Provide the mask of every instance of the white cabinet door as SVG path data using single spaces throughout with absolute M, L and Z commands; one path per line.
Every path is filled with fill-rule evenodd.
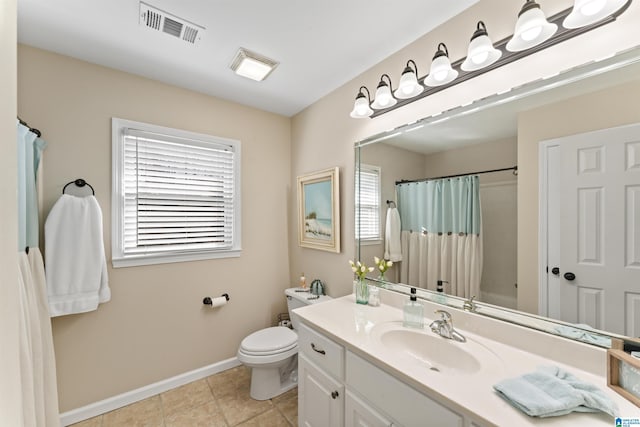
M 319 368 L 304 355 L 300 352 L 298 370 L 299 374 L 298 393 L 298 412 L 299 426 L 310 427 L 342 427 L 344 423 L 344 386 Z
M 345 427 L 387 427 L 392 426 L 392 422 L 381 415 L 368 404 L 359 398 L 353 393 L 347 389 L 346 393 L 345 408 Z

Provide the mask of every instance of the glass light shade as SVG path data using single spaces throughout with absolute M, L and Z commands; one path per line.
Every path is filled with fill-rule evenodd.
M 375 98 L 373 104 L 372 102 L 371 108 L 376 109 L 383 109 L 388 108 L 396 104 L 397 100 L 393 96 L 389 87 L 387 84 L 381 81 L 381 84 L 379 84 L 375 94 Z
M 464 61 L 461 65 L 461 69 L 465 71 L 474 71 L 488 66 L 494 63 L 502 56 L 502 52 L 494 47 L 490 39 L 487 35 L 482 35 L 471 40 L 468 49 L 468 54 Z
M 360 92 L 356 98 L 354 103 L 354 107 L 350 114 L 351 118 L 364 118 L 369 117 L 373 114 L 373 110 L 370 107 L 367 98 L 364 94 Z
M 394 96 L 399 99 L 406 99 L 414 97 L 423 92 L 424 87 L 418 83 L 416 73 L 412 69 L 407 67 L 403 73 L 400 80 L 398 88 L 394 92 Z
M 626 0 L 574 0 L 574 6 L 570 14 L 564 20 L 562 25 L 566 28 L 578 28 L 595 23 L 611 15 L 616 12 L 626 4 Z
M 521 13 L 516 24 L 514 34 L 510 41 L 506 44 L 506 49 L 512 52 L 522 51 L 538 45 L 549 39 L 557 30 L 557 25 L 548 22 L 544 13 L 536 3 L 536 5 Z
M 446 55 L 436 56 L 432 62 L 429 75 L 424 79 L 424 84 L 431 87 L 440 86 L 451 82 L 458 76 L 458 72 L 452 68 L 449 59 Z

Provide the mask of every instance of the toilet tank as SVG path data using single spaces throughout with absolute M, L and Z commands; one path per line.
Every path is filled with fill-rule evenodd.
M 316 296 L 311 294 L 309 288 L 304 289 L 300 288 L 289 288 L 284 291 L 287 298 L 287 302 L 288 312 L 294 329 L 298 329 L 298 323 L 296 318 L 292 314 L 292 310 L 305 306 L 329 300 L 332 298 L 326 295 L 319 296 L 319 298 L 315 298 Z M 313 300 L 308 298 L 313 297 Z

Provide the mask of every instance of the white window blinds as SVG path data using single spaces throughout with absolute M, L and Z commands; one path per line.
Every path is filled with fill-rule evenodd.
M 380 221 L 380 201 L 381 197 L 380 182 L 380 168 L 376 166 L 361 164 L 358 169 L 355 180 L 356 190 L 356 239 L 365 240 L 381 240 Z
M 177 130 L 173 135 L 158 132 L 123 126 L 118 131 L 120 136 L 119 159 L 119 177 L 118 187 L 119 218 L 118 247 L 114 247 L 114 266 L 118 260 L 131 259 L 170 257 L 177 254 L 184 257 L 163 262 L 218 257 L 210 255 L 186 259 L 183 255 L 222 252 L 239 249 L 239 213 L 238 182 L 239 152 L 235 142 L 211 137 L 207 141 L 179 135 L 189 133 Z M 139 264 L 156 263 L 148 260 Z

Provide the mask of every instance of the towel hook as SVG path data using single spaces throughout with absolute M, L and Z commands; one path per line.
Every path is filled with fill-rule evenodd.
M 388 206 L 388 207 L 395 208 L 396 208 L 396 205 L 395 201 L 389 200 L 386 201 L 386 202 Z
M 92 195 L 95 195 L 95 191 L 93 187 L 87 182 L 84 179 L 80 178 L 76 179 L 76 180 L 68 182 L 63 188 L 62 193 L 66 195 L 65 191 L 68 186 L 72 184 L 74 184 L 78 187 L 82 187 L 87 186 L 91 189 L 92 193 Z

